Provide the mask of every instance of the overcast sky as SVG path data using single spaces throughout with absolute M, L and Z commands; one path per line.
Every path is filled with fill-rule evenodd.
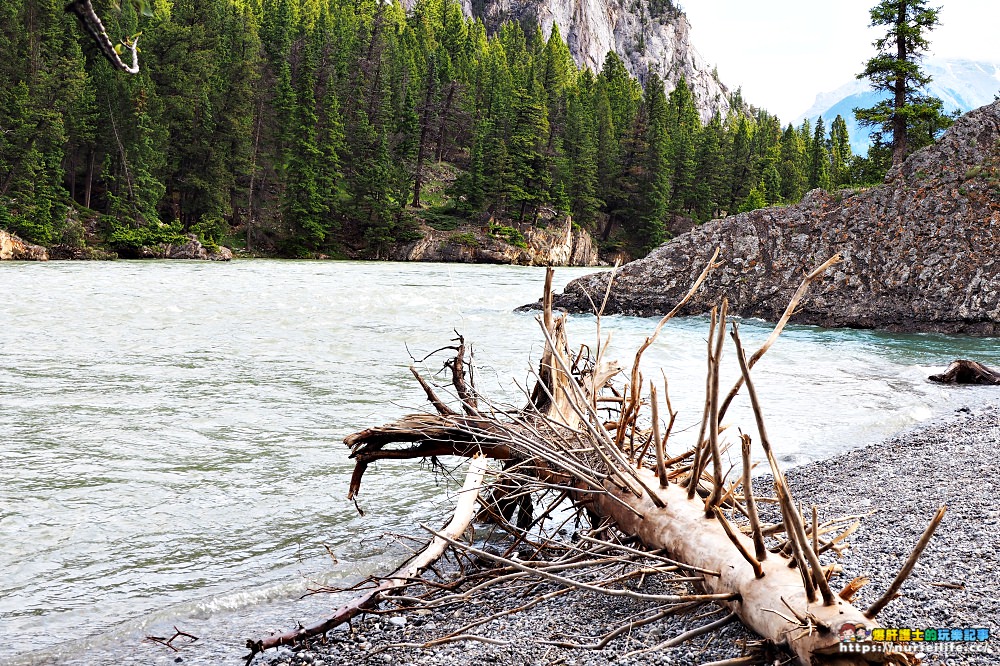
M 680 0 L 680 4 L 691 22 L 693 44 L 709 64 L 717 66 L 721 80 L 731 88 L 742 87 L 747 101 L 778 115 L 785 122 L 793 120 L 812 106 L 817 94 L 834 90 L 853 79 L 874 52 L 871 43 L 880 36 L 878 30 L 869 28 L 869 11 L 877 0 Z M 932 0 L 929 6 L 941 6 L 940 25 L 929 36 L 932 57 L 963 58 L 1000 62 L 1000 0 Z

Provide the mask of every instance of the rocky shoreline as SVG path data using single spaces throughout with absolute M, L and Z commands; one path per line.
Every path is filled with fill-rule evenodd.
M 938 506 L 946 503 L 950 509 L 907 584 L 879 617 L 882 626 L 907 628 L 984 627 L 991 629 L 990 653 L 938 655 L 928 655 L 924 663 L 986 666 L 1000 659 L 1000 601 L 994 593 L 1000 583 L 1000 557 L 995 546 L 1000 514 L 993 489 L 1000 485 L 1000 460 L 995 456 L 1000 439 L 1000 401 L 969 407 L 902 432 L 885 441 L 787 471 L 794 497 L 805 505 L 818 504 L 821 518 L 870 513 L 850 539 L 852 546 L 837 562 L 844 570 L 833 580 L 836 590 L 858 575 L 872 579 L 855 601 L 863 608 L 887 588 Z M 505 645 L 466 641 L 426 649 L 387 648 L 392 643 L 421 643 L 448 633 L 475 617 L 518 605 L 519 599 L 487 594 L 477 606 L 456 612 L 392 617 L 371 615 L 329 634 L 326 641 L 295 652 L 285 648 L 258 658 L 254 663 L 272 666 L 330 666 L 336 664 L 448 664 L 456 666 L 491 664 L 697 664 L 741 656 L 741 644 L 756 638 L 738 623 L 676 647 L 621 660 L 618 655 L 653 644 L 709 622 L 712 617 L 675 617 L 644 627 L 612 641 L 604 650 L 571 650 L 531 642 L 566 635 L 586 643 L 644 610 L 637 601 L 574 593 L 490 623 L 482 634 Z M 769 479 L 765 475 L 754 481 L 761 495 L 767 495 Z
M 27 261 L 74 260 L 114 260 L 118 258 L 117 253 L 88 246 L 72 246 L 61 244 L 54 245 L 48 248 L 26 242 L 16 235 L 0 230 L 0 260 Z M 137 258 L 146 259 L 165 259 L 227 261 L 233 260 L 233 253 L 229 248 L 222 246 L 211 248 L 207 247 L 193 234 L 187 234 L 181 243 L 167 243 L 141 248 L 137 253 Z

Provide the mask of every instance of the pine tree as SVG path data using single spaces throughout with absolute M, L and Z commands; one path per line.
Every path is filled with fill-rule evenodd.
M 807 174 L 805 166 L 806 158 L 805 146 L 799 131 L 789 124 L 782 135 L 780 153 L 780 162 L 778 166 L 780 177 L 781 196 L 784 201 L 791 202 L 798 201 L 806 191 L 808 185 Z
M 852 153 L 849 134 L 844 118 L 838 114 L 831 125 L 830 136 L 831 170 L 831 184 L 836 187 L 850 184 L 850 163 L 852 159 Z
M 674 90 L 670 93 L 665 129 L 667 137 L 669 162 L 672 172 L 670 178 L 670 210 L 675 213 L 692 209 L 695 198 L 694 189 L 697 164 L 696 149 L 700 127 L 700 118 L 694 101 L 694 97 L 687 85 L 686 79 L 682 76 Z M 662 83 L 657 75 L 656 81 Z
M 813 189 L 817 188 L 830 189 L 830 161 L 829 152 L 826 145 L 825 127 L 822 117 L 819 117 L 816 123 L 812 140 L 810 144 L 809 155 L 808 188 Z
M 292 143 L 286 168 L 286 186 L 282 207 L 284 219 L 293 237 L 291 241 L 294 253 L 318 249 L 325 240 L 327 215 L 325 195 L 320 189 L 323 152 L 318 143 L 318 118 L 315 98 L 317 55 L 311 45 L 311 40 L 304 39 L 304 51 L 296 76 L 296 89 L 293 116 Z
M 593 106 L 596 83 L 590 71 L 585 69 L 580 78 L 580 83 L 569 95 L 563 145 L 563 155 L 558 172 L 558 181 L 569 200 L 571 211 L 575 221 L 586 228 L 592 228 L 602 203 L 597 196 L 598 180 L 598 154 L 597 125 Z
M 721 205 L 727 183 L 724 156 L 725 131 L 720 116 L 716 113 L 701 133 L 697 152 L 694 185 L 693 213 L 696 220 L 705 221 L 718 215 L 721 210 Z
M 729 189 L 726 205 L 727 210 L 735 210 L 749 194 L 750 189 L 758 184 L 759 178 L 754 177 L 751 158 L 752 154 L 753 128 L 749 119 L 741 113 L 735 120 L 730 122 L 731 144 L 727 161 L 730 166 Z
M 887 26 L 886 35 L 873 42 L 877 54 L 868 61 L 859 79 L 868 78 L 876 91 L 889 93 L 891 97 L 867 109 L 853 109 L 861 125 L 874 128 L 874 134 L 891 133 L 892 165 L 898 165 L 910 153 L 935 138 L 936 130 L 948 126 L 948 117 L 943 114 L 941 102 L 920 92 L 931 79 L 920 67 L 920 59 L 930 46 L 925 34 L 939 25 L 939 9 L 928 7 L 927 0 L 883 0 L 870 10 L 871 27 Z M 929 136 L 915 134 L 914 127 L 922 124 L 932 128 Z
M 509 146 L 511 173 L 509 185 L 511 202 L 518 206 L 517 219 L 524 220 L 526 212 L 531 211 L 533 217 L 537 216 L 538 207 L 549 201 L 550 165 L 544 150 L 548 129 L 548 124 L 546 108 L 539 99 L 537 87 L 533 94 L 525 90 L 516 90 L 511 114 L 511 124 Z
M 654 72 L 646 81 L 643 107 L 646 123 L 645 153 L 638 183 L 640 227 L 637 240 L 648 250 L 662 243 L 667 238 L 666 223 L 672 201 L 672 186 L 676 184 L 676 176 L 678 169 L 690 171 L 693 178 L 694 162 L 693 148 L 690 144 L 690 127 L 686 127 L 686 112 L 689 96 L 684 79 L 671 94 L 670 102 L 665 97 L 663 80 Z M 675 140 L 682 134 L 687 134 L 683 140 Z M 694 126 L 699 123 L 695 115 Z M 682 92 L 676 92 L 683 86 Z
M 598 126 L 599 166 L 601 187 L 598 196 L 605 202 L 608 221 L 602 234 L 602 239 L 607 240 L 619 218 L 626 210 L 629 204 L 629 190 L 635 187 L 629 172 L 634 166 L 636 135 L 635 122 L 643 92 L 637 81 L 629 75 L 621 58 L 613 51 L 609 51 L 598 79 L 596 102 L 595 106 Z

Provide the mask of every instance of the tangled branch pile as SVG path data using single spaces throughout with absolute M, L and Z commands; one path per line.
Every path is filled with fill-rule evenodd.
M 460 410 L 452 407 L 416 370 L 412 370 L 435 410 L 347 436 L 356 463 L 348 497 L 356 496 L 369 465 L 378 461 L 459 456 L 473 458 L 453 520 L 443 531 L 430 530 L 434 538 L 426 549 L 323 622 L 248 643 L 252 654 L 321 634 L 361 612 L 379 612 L 384 602 L 393 612 L 464 605 L 488 588 L 502 587 L 526 599 L 521 605 L 480 616 L 456 631 L 415 648 L 456 640 L 497 641 L 476 631 L 494 619 L 578 590 L 646 601 L 647 609 L 591 643 L 535 638 L 535 642 L 566 647 L 602 649 L 617 636 L 672 615 L 715 603 L 721 615 L 702 627 L 640 650 L 644 652 L 670 647 L 738 619 L 762 638 L 731 663 L 750 664 L 784 649 L 800 664 L 918 663 L 912 655 L 873 647 L 869 652 L 841 652 L 839 630 L 845 623 L 873 630 L 877 613 L 894 597 L 943 515 L 943 506 L 890 589 L 866 611 L 852 606 L 851 600 L 865 580 L 856 578 L 835 594 L 830 581 L 838 567 L 826 558 L 837 555 L 858 524 L 853 518 L 819 523 L 815 506 L 810 521 L 795 502 L 774 457 L 750 371 L 776 339 L 810 285 L 838 260 L 836 256 L 807 275 L 769 338 L 757 352 L 747 358 L 734 322 L 729 331 L 741 377 L 725 397 L 720 393 L 719 376 L 729 322 L 725 300 L 711 314 L 705 403 L 698 446 L 667 460 L 665 450 L 675 420 L 665 376 L 661 385 L 667 415 L 662 419 L 658 382 L 647 382 L 640 370 L 641 357 L 669 320 L 696 291 L 714 265 L 717 251 L 689 292 L 638 349 L 626 382 L 619 388 L 613 382 L 621 370 L 603 357 L 609 341 L 601 336 L 598 306 L 597 345 L 572 351 L 566 338 L 566 318 L 552 313 L 551 268 L 547 276 L 540 326 L 546 344 L 524 408 L 503 410 L 477 392 L 468 372 L 465 341 L 460 337 L 446 366 Z M 781 522 L 762 523 L 750 483 L 752 440 L 741 434 L 742 473 L 731 480 L 722 460 L 727 447 L 720 423 L 735 395 L 745 386 L 755 413 L 758 441 L 770 466 Z M 502 550 L 462 540 L 474 517 L 503 531 Z M 420 575 L 448 548 L 462 564 L 460 573 L 446 582 L 434 581 Z M 561 528 L 571 522 L 587 525 L 566 539 Z M 488 460 L 502 461 L 502 469 L 489 470 Z

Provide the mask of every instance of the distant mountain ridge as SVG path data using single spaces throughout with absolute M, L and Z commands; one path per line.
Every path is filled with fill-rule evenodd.
M 993 102 L 1000 89 L 1000 62 L 977 61 L 961 59 L 928 59 L 924 64 L 925 72 L 933 78 L 927 89 L 929 94 L 943 99 L 945 112 L 958 110 L 964 113 Z M 869 129 L 859 126 L 854 117 L 853 109 L 870 107 L 889 95 L 873 91 L 866 80 L 854 80 L 833 91 L 819 94 L 813 106 L 793 121 L 797 125 L 807 118 L 814 123 L 817 117 L 822 116 L 827 126 L 839 113 L 845 120 L 850 134 L 852 151 L 856 154 L 865 155 L 870 144 Z

